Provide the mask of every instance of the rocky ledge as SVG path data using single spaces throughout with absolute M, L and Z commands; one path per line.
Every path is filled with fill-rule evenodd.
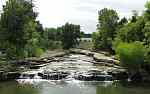
M 79 54 L 83 54 L 88 56 L 92 56 L 93 57 L 95 61 L 100 62 L 102 62 L 114 64 L 118 64 L 119 61 L 114 58 L 114 56 L 108 56 L 107 57 L 106 52 L 100 52 L 102 53 L 98 52 L 99 53 L 87 50 L 77 49 L 71 49 L 70 52 L 72 53 Z
M 19 72 L 10 72 L 0 71 L 0 81 L 4 81 L 18 79 L 21 75 L 21 73 Z
M 59 62 L 63 61 L 63 56 L 64 56 L 70 53 L 81 54 L 86 55 L 92 57 L 93 57 L 94 60 L 92 61 L 88 61 L 94 64 L 97 64 L 97 66 L 104 66 L 104 68 L 109 68 L 105 72 L 100 69 L 101 70 L 92 71 L 88 71 L 84 73 L 80 73 L 80 72 L 74 74 L 72 78 L 79 80 L 87 81 L 91 81 L 95 80 L 97 81 L 110 80 L 121 80 L 126 79 L 128 78 L 128 74 L 127 74 L 126 70 L 121 67 L 117 65 L 116 64 L 117 60 L 113 59 L 113 57 L 106 56 L 104 53 L 98 53 L 86 50 L 78 49 L 72 49 L 68 52 L 58 52 L 54 54 L 52 54 L 49 52 L 48 52 L 44 55 L 39 58 L 28 58 L 24 60 L 13 61 L 12 63 L 13 63 L 24 69 L 24 67 L 28 67 L 28 69 L 38 69 L 41 67 L 45 66 L 50 63 L 53 62 Z M 47 72 L 30 73 L 21 73 L 21 74 L 18 72 L 0 72 L 0 80 L 7 80 L 18 79 L 22 74 L 22 78 L 29 77 L 32 79 L 33 78 L 39 77 L 42 79 L 54 80 L 67 79 L 70 77 L 71 73 L 58 70 L 56 71 L 49 72 L 45 73 Z

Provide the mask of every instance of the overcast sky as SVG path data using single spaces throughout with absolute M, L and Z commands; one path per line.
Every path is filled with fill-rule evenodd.
M 103 7 L 115 9 L 118 13 L 120 17 L 124 17 L 124 16 L 129 18 L 130 17 L 132 13 L 131 11 L 134 10 L 141 12 L 144 10 L 144 6 L 147 0 L 35 0 L 36 6 L 36 11 L 40 13 L 39 14 L 38 20 L 42 23 L 44 27 L 55 27 L 60 26 L 68 22 L 76 24 L 80 24 L 82 28 L 82 32 L 83 31 L 87 33 L 95 32 L 96 30 L 96 26 L 98 19 L 98 10 L 105 8 Z M 4 1 L 6 0 L 2 0 L 3 5 L 4 3 Z

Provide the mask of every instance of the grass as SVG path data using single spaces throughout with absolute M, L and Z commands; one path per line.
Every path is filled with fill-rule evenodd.
M 80 42 L 78 47 L 76 48 L 79 48 L 87 50 L 92 50 L 93 46 L 93 43 L 88 41 L 84 41 Z

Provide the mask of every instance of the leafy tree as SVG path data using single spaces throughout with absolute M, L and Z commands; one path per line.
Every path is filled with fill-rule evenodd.
M 79 40 L 78 40 L 80 37 L 81 33 L 80 29 L 80 25 L 76 25 L 67 23 L 61 27 L 61 31 L 62 29 L 61 34 L 61 39 L 62 45 L 64 49 L 68 49 L 76 46 L 79 42 Z
M 117 31 L 116 39 L 119 39 L 123 41 L 123 42 L 127 42 L 140 41 L 142 42 L 144 39 L 144 34 L 143 29 L 145 25 L 145 21 L 144 21 L 143 17 L 139 17 L 139 19 L 135 22 L 134 23 L 132 22 L 129 23 L 124 26 Z
M 133 15 L 131 19 L 132 24 L 133 23 L 137 21 L 138 16 L 138 12 L 135 10 L 132 11 Z
M 150 1 L 146 1 L 148 2 L 145 4 L 146 11 L 145 9 L 144 16 L 147 21 L 150 21 Z
M 128 23 L 128 21 L 124 16 L 118 23 L 118 28 L 120 28 L 124 26 L 124 25 Z
M 40 42 L 40 43 L 43 47 L 43 49 L 46 49 L 44 50 L 54 48 L 59 48 L 56 46 L 58 46 L 62 47 L 60 46 L 61 44 L 60 40 L 61 42 L 61 31 L 59 29 L 53 28 L 47 28 L 42 32 L 42 36 Z
M 119 20 L 117 12 L 114 10 L 105 8 L 103 9 L 98 12 L 99 16 L 99 23 L 97 28 L 99 32 L 100 35 L 99 40 L 101 40 L 100 47 L 100 49 L 106 49 L 111 50 L 112 48 L 112 40 L 114 40 L 116 32 L 116 28 L 118 23 L 118 18 Z
M 3 8 L 3 11 L 1 15 L 0 21 L 0 25 L 1 29 L 0 31 L 1 39 L 0 37 L 1 47 L 3 50 L 4 48 L 9 59 L 10 58 L 20 58 L 25 57 L 25 53 L 26 53 L 24 49 L 25 49 L 26 45 L 29 44 L 32 39 L 36 39 L 32 37 L 34 37 L 39 34 L 35 31 L 38 31 L 38 25 L 39 27 L 37 20 L 36 22 L 37 13 L 33 11 L 34 4 L 33 6 L 32 0 L 8 0 Z

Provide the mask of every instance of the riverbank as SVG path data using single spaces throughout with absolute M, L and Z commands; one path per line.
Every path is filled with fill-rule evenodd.
M 0 70 L 0 81 L 4 81 L 13 80 L 19 78 L 22 72 L 26 71 L 33 68 L 33 69 L 41 67 L 53 61 L 54 61 L 55 58 L 53 57 L 63 56 L 69 53 L 67 52 L 69 51 L 59 50 L 56 50 L 52 51 L 48 51 L 43 54 L 39 57 L 35 57 L 27 58 L 21 60 L 17 60 L 9 61 L 9 62 L 4 60 L 0 61 L 1 65 Z
M 71 49 L 67 51 L 63 50 L 60 50 L 48 51 L 39 57 L 25 58 L 27 59 L 22 60 L 12 61 L 11 63 L 16 65 L 21 71 L 17 72 L 6 72 L 2 71 L 0 75 L 1 80 L 11 80 L 16 79 L 20 76 L 22 72 L 27 71 L 31 69 L 37 69 L 51 63 L 52 62 L 58 62 L 63 61 L 63 58 L 58 58 L 56 57 L 61 57 L 65 56 L 69 54 L 80 54 L 92 57 L 95 60 L 91 61 L 89 61 L 93 64 L 99 66 L 103 66 L 104 68 L 108 68 L 108 70 L 106 72 L 110 75 L 112 75 L 115 80 L 118 80 L 127 79 L 127 75 L 126 70 L 121 67 L 117 65 L 116 66 L 116 62 L 120 62 L 116 60 L 112 57 L 114 56 L 109 56 L 105 55 L 105 53 L 104 52 L 98 53 L 87 50 L 77 49 Z M 96 71 L 99 72 L 103 70 L 101 70 Z

